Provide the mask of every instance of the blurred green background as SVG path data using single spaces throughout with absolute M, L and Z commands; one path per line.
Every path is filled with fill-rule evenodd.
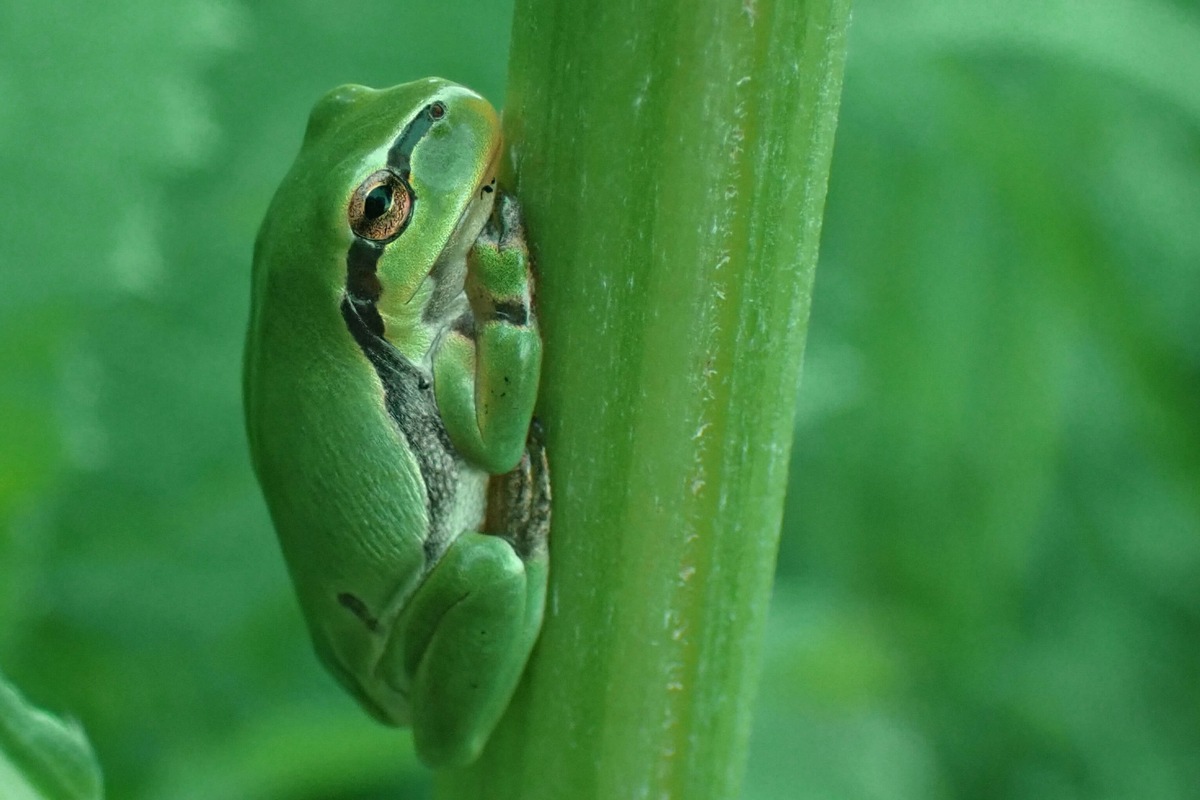
M 856 7 L 799 413 L 787 512 L 746 790 L 747 798 L 1192 798 L 1200 791 L 1200 6 L 1184 0 L 1018 0 L 1004 4 L 865 0 Z M 39 705 L 81 718 L 103 763 L 111 798 L 359 799 L 427 795 L 404 735 L 375 726 L 324 675 L 311 653 L 247 460 L 240 419 L 239 365 L 252 237 L 271 192 L 296 150 L 310 103 L 335 83 L 390 84 L 432 73 L 459 80 L 502 102 L 511 5 L 493 2 L 187 2 L 0 3 L 0 667 Z

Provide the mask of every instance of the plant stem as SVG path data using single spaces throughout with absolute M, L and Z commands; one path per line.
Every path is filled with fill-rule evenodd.
M 762 635 L 777 546 L 795 402 L 841 78 L 849 0 L 642 1 L 517 0 L 505 122 L 511 166 L 536 258 L 545 358 L 539 414 L 546 428 L 555 491 L 550 592 L 542 638 L 511 708 L 478 764 L 438 778 L 440 798 L 725 798 L 739 795 Z

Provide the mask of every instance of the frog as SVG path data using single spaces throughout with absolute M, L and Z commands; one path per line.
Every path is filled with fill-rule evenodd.
M 499 114 L 483 96 L 449 80 L 430 78 L 381 89 L 348 84 L 331 90 L 313 106 L 296 158 L 271 200 L 254 244 L 250 311 L 243 362 L 243 405 L 251 460 L 318 660 L 370 715 L 388 725 L 411 727 L 416 755 L 433 769 L 461 767 L 477 759 L 515 692 L 541 628 L 547 588 L 550 478 L 541 426 L 533 417 L 541 371 L 542 341 L 534 304 L 534 275 L 519 202 L 497 183 L 503 145 Z

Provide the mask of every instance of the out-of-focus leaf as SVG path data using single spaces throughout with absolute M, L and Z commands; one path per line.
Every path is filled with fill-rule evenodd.
M 1012 0 L 1003 4 L 948 2 L 941 0 L 896 0 L 866 12 L 873 18 L 862 30 L 858 45 L 866 50 L 922 58 L 954 54 L 961 56 L 1018 54 L 1056 66 L 1080 66 L 1123 81 L 1148 95 L 1172 104 L 1195 124 L 1200 124 L 1200 48 L 1200 19 L 1183 4 L 1157 0 Z
M 72 722 L 60 720 L 32 706 L 0 675 L 0 796 L 7 800 L 101 800 L 103 793 L 100 769 L 82 728 Z
M 173 763 L 147 795 L 153 800 L 205 800 L 236 797 L 240 800 L 285 800 L 289 798 L 320 798 L 356 793 L 398 796 L 387 791 L 397 787 L 397 776 L 421 774 L 411 741 L 394 729 L 364 724 L 357 705 L 340 710 L 292 709 L 264 716 L 229 738 L 209 742 L 193 751 L 187 761 Z M 400 797 L 414 798 L 428 795 L 419 781 L 409 781 Z

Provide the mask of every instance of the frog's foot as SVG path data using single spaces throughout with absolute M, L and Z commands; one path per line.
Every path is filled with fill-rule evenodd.
M 412 724 L 417 752 L 422 761 L 433 768 L 462 766 L 476 759 L 512 697 L 539 630 L 546 586 L 546 559 L 522 560 L 508 541 L 499 536 L 467 531 L 459 536 L 408 603 L 379 663 L 381 677 L 398 693 L 412 697 Z
M 494 476 L 489 480 L 487 519 L 485 529 L 494 532 L 509 541 L 524 562 L 545 555 L 549 533 L 551 510 L 551 492 L 549 470 L 540 422 L 535 417 L 531 423 L 525 451 L 516 467 L 505 474 Z

